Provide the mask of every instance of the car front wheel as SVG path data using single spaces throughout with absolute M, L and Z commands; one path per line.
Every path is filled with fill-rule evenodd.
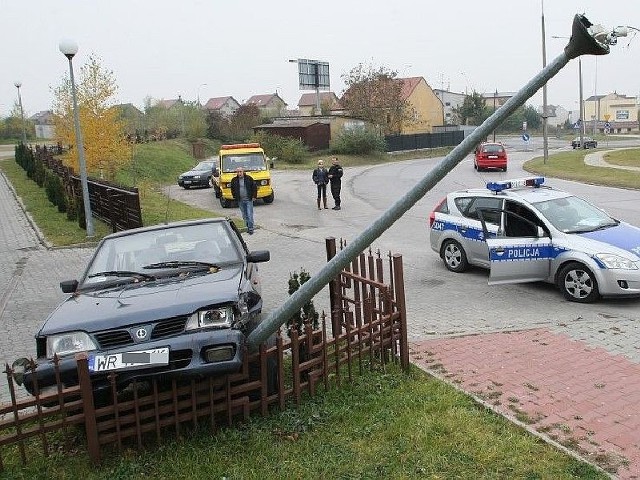
M 465 251 L 457 241 L 453 240 L 448 240 L 444 242 L 441 251 L 441 256 L 447 269 L 453 272 L 458 273 L 464 272 L 469 266 Z
M 274 199 L 274 193 L 272 192 L 271 194 L 263 198 L 265 204 L 269 204 L 273 203 Z
M 576 262 L 571 262 L 562 268 L 558 275 L 557 280 L 558 286 L 567 300 L 580 303 L 591 303 L 597 300 L 600 296 L 597 282 L 593 273 L 583 264 Z

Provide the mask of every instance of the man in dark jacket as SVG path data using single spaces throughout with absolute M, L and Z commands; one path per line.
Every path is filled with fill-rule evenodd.
M 252 235 L 254 231 L 253 210 L 253 200 L 257 198 L 257 185 L 251 176 L 245 174 L 243 167 L 236 168 L 236 175 L 232 180 L 230 184 L 231 193 L 234 200 L 237 201 L 244 221 L 247 227 L 247 231 L 249 235 Z
M 330 186 L 335 205 L 332 209 L 335 210 L 341 210 L 340 190 L 341 192 L 341 179 L 343 175 L 343 171 L 342 167 L 338 163 L 338 159 L 334 156 L 332 159 L 332 166 L 329 168 L 328 175 L 330 182 Z

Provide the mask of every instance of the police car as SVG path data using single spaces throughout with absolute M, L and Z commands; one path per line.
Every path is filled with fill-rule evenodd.
M 567 300 L 589 304 L 602 296 L 640 296 L 640 228 L 615 219 L 583 199 L 545 185 L 543 176 L 496 182 L 489 182 L 485 189 L 471 189 L 449 193 L 435 208 L 429 218 L 431 248 L 440 255 L 446 268 L 454 272 L 464 272 L 471 264 L 489 269 L 489 285 L 498 284 L 543 281 L 557 285 Z

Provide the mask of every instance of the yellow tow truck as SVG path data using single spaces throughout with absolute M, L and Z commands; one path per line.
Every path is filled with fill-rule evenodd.
M 219 199 L 222 207 L 226 208 L 236 205 L 231 195 L 230 184 L 232 179 L 236 174 L 236 168 L 241 167 L 253 178 L 257 185 L 257 198 L 263 200 L 265 204 L 271 204 L 274 199 L 274 193 L 270 171 L 269 161 L 259 143 L 246 143 L 244 144 L 227 144 L 220 147 L 217 164 L 213 172 L 215 197 Z

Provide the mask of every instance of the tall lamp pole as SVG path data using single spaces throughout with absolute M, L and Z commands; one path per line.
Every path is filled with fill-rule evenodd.
M 496 98 L 498 94 L 497 88 L 494 93 L 493 102 L 494 110 L 494 114 L 496 110 Z M 495 144 L 496 140 L 496 131 L 494 127 L 493 134 L 493 141 Z
M 79 113 L 76 89 L 74 77 L 72 60 L 78 50 L 77 44 L 71 40 L 62 40 L 59 45 L 59 49 L 63 55 L 67 57 L 69 64 L 71 88 L 72 92 L 73 107 L 76 142 L 76 147 L 78 152 L 81 183 L 85 217 L 87 237 L 94 237 L 95 234 L 90 202 L 85 155 L 82 134 L 80 126 Z
M 543 111 L 542 115 L 543 137 L 543 163 L 546 164 L 548 159 L 548 122 L 547 89 L 546 81 L 542 88 L 543 98 Z M 544 2 L 541 0 L 541 4 L 542 12 L 541 16 L 542 42 L 542 50 L 543 70 L 546 66 L 546 37 L 545 30 L 544 7 Z
M 20 88 L 22 84 L 20 81 L 16 81 L 14 84 L 17 89 L 19 105 L 21 115 L 22 133 L 22 141 L 23 145 L 26 145 L 26 133 L 25 126 L 24 113 L 22 101 L 21 99 Z

